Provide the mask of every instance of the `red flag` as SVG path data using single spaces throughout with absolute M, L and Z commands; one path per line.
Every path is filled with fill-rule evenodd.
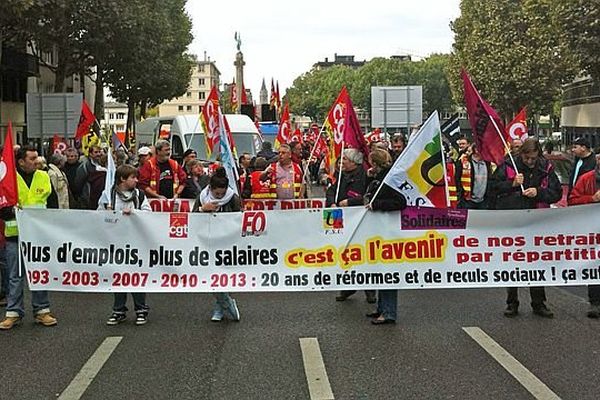
M 346 113 L 346 121 L 344 124 L 343 139 L 347 148 L 353 148 L 359 150 L 364 156 L 365 161 L 368 157 L 369 153 L 369 148 L 363 133 L 349 94 L 346 92 L 347 99 L 345 100 L 347 110 Z
M 226 132 L 229 143 L 232 153 L 236 160 L 238 159 L 237 151 L 234 139 L 232 135 L 231 130 L 228 124 L 227 118 L 223 115 L 224 127 L 224 131 Z
M 242 91 L 241 95 L 242 99 L 241 104 L 244 105 L 248 104 L 248 101 L 246 91 L 244 86 L 242 83 Z
M 276 89 L 275 93 L 276 97 L 276 103 L 277 109 L 280 109 L 281 107 L 281 100 L 280 96 L 278 80 L 276 83 Z
M 273 77 L 271 83 L 270 102 L 269 100 L 270 108 L 272 109 L 277 106 L 277 102 L 276 98 L 274 82 Z
M 9 120 L 7 132 L 1 159 L 0 162 L 0 208 L 9 207 L 16 205 L 18 201 L 18 193 L 16 171 L 16 164 L 14 155 L 12 133 L 12 125 Z
M 462 70 L 461 75 L 464 85 L 465 99 L 469 122 L 471 126 L 474 141 L 483 159 L 498 164 L 503 163 L 506 150 L 505 140 L 503 136 L 505 131 L 502 121 L 495 110 L 483 99 L 475 87 L 466 71 Z
M 277 136 L 275 140 L 275 148 L 278 149 L 281 144 L 288 143 L 290 138 L 291 125 L 290 124 L 289 107 L 287 102 L 284 107 Z
M 526 111 L 526 107 L 523 107 L 520 111 L 515 117 L 508 125 L 506 131 L 507 137 L 511 142 L 515 139 L 526 140 L 528 137 L 527 120 Z
M 302 133 L 299 128 L 296 128 L 289 139 L 290 144 L 292 142 L 304 143 L 303 142 L 303 137 Z
M 207 154 L 209 158 L 215 145 L 219 144 L 219 118 L 218 114 L 219 106 L 219 100 L 217 90 L 215 86 L 213 86 L 208 97 L 207 98 L 201 112 L 201 120 L 204 132 Z
M 51 152 L 54 153 L 63 154 L 63 152 L 67 149 L 68 145 L 65 141 L 64 138 L 60 137 L 57 133 L 53 137 L 51 145 Z
M 234 113 L 236 111 L 238 106 L 237 89 L 235 81 L 230 86 L 231 93 L 230 100 L 231 98 L 230 104 L 231 102 L 231 108 Z
M 336 100 L 330 110 L 324 123 L 325 132 L 326 132 L 329 139 L 329 156 L 331 165 L 335 165 L 336 160 L 340 155 L 344 138 L 344 125 L 346 121 L 346 103 L 348 96 L 346 87 L 343 86 Z
M 96 119 L 93 113 L 84 99 L 82 103 L 82 108 L 80 118 L 77 129 L 75 135 L 75 139 L 79 140 L 89 132 L 90 127 Z

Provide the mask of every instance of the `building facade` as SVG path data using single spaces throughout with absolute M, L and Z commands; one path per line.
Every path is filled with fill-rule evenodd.
M 101 122 L 102 127 L 107 129 L 110 131 L 117 133 L 125 132 L 128 114 L 128 109 L 127 105 L 123 103 L 113 102 L 106 102 L 104 105 L 104 117 Z
M 568 146 L 576 137 L 583 137 L 588 139 L 594 149 L 597 149 L 600 145 L 600 84 L 594 81 L 589 77 L 585 77 L 577 79 L 564 87 L 563 96 L 563 102 L 561 112 L 561 128 L 563 142 Z
M 190 83 L 187 91 L 183 96 L 166 101 L 159 105 L 158 109 L 160 117 L 193 114 L 199 114 L 206 101 L 212 86 L 218 87 L 220 83 L 220 73 L 214 62 L 209 60 L 196 62 L 193 68 Z
M 29 45 L 22 48 L 11 47 L 0 42 L 2 49 L 2 55 L 0 65 L 0 135 L 3 142 L 9 120 L 11 121 L 15 140 L 20 143 L 25 143 L 27 139 L 27 125 L 26 94 L 31 93 L 54 93 L 54 87 L 55 75 L 51 68 L 57 67 L 58 55 L 56 50 L 38 53 L 41 60 L 36 56 L 37 50 Z M 78 73 L 64 79 L 63 92 L 69 93 L 82 92 L 84 97 L 93 110 L 94 104 L 95 86 L 89 77 L 85 76 L 82 78 Z

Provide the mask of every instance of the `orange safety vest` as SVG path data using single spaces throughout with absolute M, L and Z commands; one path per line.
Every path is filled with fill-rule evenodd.
M 148 162 L 150 164 L 151 170 L 150 184 L 149 187 L 154 191 L 158 192 L 158 179 L 160 176 L 160 170 L 158 167 L 156 157 L 152 157 Z M 177 190 L 180 184 L 179 179 L 179 172 L 180 166 L 175 160 L 169 159 L 168 161 L 173 174 L 173 193 L 177 193 Z
M 448 190 L 448 197 L 450 204 L 450 208 L 456 208 L 458 200 L 456 184 L 455 167 L 454 163 L 451 160 L 446 162 L 446 178 Z
M 264 182 L 260 180 L 261 175 L 263 171 L 255 171 L 250 174 L 251 194 L 250 199 L 263 199 L 270 198 L 271 196 L 269 183 L 265 181 Z
M 300 198 L 301 193 L 300 192 L 302 184 L 303 173 L 297 163 L 292 162 L 293 169 L 294 193 L 294 198 Z M 277 169 L 277 163 L 272 163 L 271 165 L 270 190 L 270 196 L 273 200 L 277 198 L 277 185 L 276 181 Z
M 460 184 L 463 190 L 463 197 L 466 201 L 471 199 L 472 185 L 472 181 L 471 177 L 472 173 L 471 163 L 469 159 L 465 154 L 459 160 L 462 166 L 462 172 L 460 178 Z

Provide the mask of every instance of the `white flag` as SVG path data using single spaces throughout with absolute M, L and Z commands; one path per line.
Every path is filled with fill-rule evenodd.
M 385 183 L 399 192 L 406 198 L 408 205 L 429 207 L 444 208 L 448 206 L 445 172 L 445 162 L 442 150 L 440 125 L 438 112 L 434 111 L 417 133 L 413 135 L 406 148 L 398 158 L 384 179 Z

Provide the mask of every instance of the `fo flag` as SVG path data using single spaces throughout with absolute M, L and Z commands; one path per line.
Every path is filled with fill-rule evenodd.
M 291 135 L 291 127 L 289 111 L 289 106 L 287 102 L 284 107 L 279 127 L 278 134 L 275 140 L 275 149 L 279 148 L 281 144 L 288 143 L 290 139 Z
M 201 122 L 203 127 L 207 152 L 209 158 L 215 146 L 219 143 L 219 135 L 220 131 L 219 122 L 219 100 L 216 87 L 213 86 L 204 106 L 201 113 Z
M 507 146 L 503 135 L 505 130 L 502 121 L 497 113 L 481 96 L 475 87 L 466 71 L 462 70 L 461 75 L 464 86 L 464 93 L 467 111 L 474 141 L 483 159 L 487 161 L 496 163 L 498 165 L 503 162 Z
M 94 123 L 96 119 L 93 113 L 85 100 L 83 100 L 82 104 L 82 108 L 80 118 L 77 129 L 75 135 L 75 140 L 81 140 L 89 132 L 90 126 Z
M 12 130 L 12 125 L 9 120 L 6 137 L 0 163 L 0 208 L 11 207 L 17 204 L 18 200 L 18 194 L 16 172 L 16 166 L 13 147 Z
M 508 136 L 508 138 L 511 142 L 516 139 L 525 140 L 528 138 L 528 132 L 526 119 L 527 119 L 526 113 L 526 109 L 527 108 L 523 107 L 513 120 L 508 124 L 506 132 Z
M 440 123 L 438 113 L 434 111 L 418 132 L 413 137 L 385 177 L 383 182 L 403 195 L 406 199 L 408 205 L 441 208 L 446 208 L 448 203 L 446 185 L 444 160 L 442 154 Z
M 446 121 L 441 126 L 441 131 L 444 136 L 451 141 L 455 138 L 453 137 L 460 135 L 460 131 L 459 114 L 455 113 Z

